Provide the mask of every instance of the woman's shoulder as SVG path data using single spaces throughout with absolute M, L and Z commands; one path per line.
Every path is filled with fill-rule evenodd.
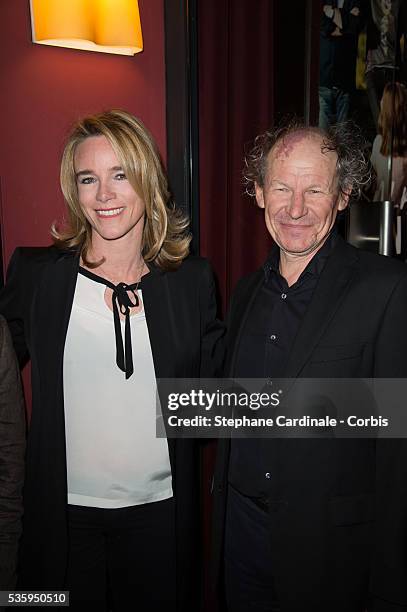
M 203 257 L 194 255 L 190 255 L 184 259 L 179 268 L 179 269 L 183 268 L 185 270 L 190 270 L 195 272 L 200 271 L 204 271 L 208 269 L 211 269 L 211 265 L 207 259 Z
M 54 246 L 44 247 L 26 247 L 17 247 L 13 253 L 8 264 L 6 282 L 7 285 L 14 282 L 21 283 L 26 283 L 27 287 L 35 285 L 46 270 L 51 266 L 68 257 L 72 259 L 75 257 L 75 253 L 59 249 Z
M 21 265 L 26 266 L 40 266 L 60 259 L 68 256 L 71 257 L 76 254 L 72 251 L 64 251 L 52 245 L 47 247 L 29 246 L 17 247 L 14 251 L 11 257 L 10 263 L 17 262 Z
M 180 265 L 174 270 L 176 276 L 194 279 L 199 279 L 203 277 L 213 277 L 213 272 L 212 267 L 210 263 L 206 258 L 200 256 L 190 255 L 184 259 Z M 172 275 L 174 273 L 172 271 L 168 274 Z
M 184 259 L 180 265 L 174 269 L 166 271 L 161 271 L 161 273 L 165 275 L 170 283 L 176 285 L 186 285 L 191 288 L 204 283 L 208 283 L 212 282 L 213 276 L 212 266 L 207 259 L 199 256 L 190 255 Z

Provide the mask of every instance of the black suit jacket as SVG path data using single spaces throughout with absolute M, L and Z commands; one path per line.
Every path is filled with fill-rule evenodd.
M 340 439 L 276 439 L 269 441 L 270 463 L 274 467 L 270 496 L 271 536 L 277 590 L 283 612 L 296 612 L 300 610 L 361 612 L 366 609 L 367 592 L 372 596 L 371 610 L 398 610 L 390 603 L 407 605 L 407 467 L 406 440 Z M 289 356 L 285 374 L 286 378 L 379 377 L 407 377 L 407 267 L 401 263 L 355 249 L 339 238 L 326 264 Z M 227 374 L 233 377 L 236 354 L 249 312 L 264 279 L 263 269 L 239 282 L 231 302 L 227 339 L 228 347 Z M 213 538 L 215 575 L 220 576 L 230 445 L 229 440 L 220 440 L 214 479 L 214 525 Z
M 24 472 L 25 438 L 26 434 L 24 405 L 18 366 L 6 320 L 0 316 L 0 590 L 9 590 L 15 588 L 18 543 L 21 533 L 21 519 L 23 510 L 22 495 Z
M 24 521 L 19 583 L 22 589 L 62 589 L 66 565 L 67 549 L 66 516 L 67 489 L 63 394 L 63 353 L 78 271 L 79 257 L 73 253 L 50 248 L 18 248 L 10 261 L 6 285 L 0 296 L 0 311 L 8 320 L 17 354 L 22 364 L 31 357 L 33 408 L 28 440 L 26 482 L 24 492 Z M 164 272 L 152 266 L 149 274 L 143 278 L 143 298 L 156 375 L 159 378 L 212 376 L 215 361 L 215 347 L 224 327 L 217 321 L 214 286 L 211 270 L 206 261 L 198 258 L 188 258 L 175 272 Z M 176 508 L 178 593 L 180 598 L 180 609 L 191 609 L 191 602 L 196 594 L 199 499 L 198 449 L 193 440 L 168 440 Z

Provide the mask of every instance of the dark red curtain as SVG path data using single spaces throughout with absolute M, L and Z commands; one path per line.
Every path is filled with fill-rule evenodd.
M 270 247 L 270 241 L 264 226 L 263 213 L 255 204 L 254 200 L 243 193 L 242 174 L 245 145 L 272 123 L 273 109 L 273 3 L 268 0 L 257 0 L 251 3 L 244 0 L 201 0 L 198 4 L 199 86 L 200 223 L 200 252 L 212 262 L 218 278 L 224 311 L 235 283 L 242 275 L 254 270 L 263 262 Z

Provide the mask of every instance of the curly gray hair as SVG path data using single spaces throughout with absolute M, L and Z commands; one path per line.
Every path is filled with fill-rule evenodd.
M 289 136 L 298 132 L 320 136 L 322 141 L 321 152 L 335 152 L 337 156 L 336 171 L 339 191 L 344 195 L 360 196 L 362 189 L 370 183 L 371 177 L 370 165 L 366 154 L 367 144 L 359 128 L 351 121 L 331 126 L 326 130 L 316 127 L 307 126 L 297 120 L 291 120 L 288 124 L 271 129 L 256 137 L 253 147 L 245 157 L 245 167 L 243 173 L 243 179 L 246 189 L 246 193 L 251 196 L 255 196 L 255 184 L 263 188 L 267 170 L 268 155 L 275 145 Z

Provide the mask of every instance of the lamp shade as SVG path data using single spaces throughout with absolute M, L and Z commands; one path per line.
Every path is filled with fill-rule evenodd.
M 74 48 L 78 49 L 127 55 L 133 55 L 143 50 L 143 44 L 138 2 L 137 0 L 30 0 L 32 28 L 32 39 L 34 43 Z

